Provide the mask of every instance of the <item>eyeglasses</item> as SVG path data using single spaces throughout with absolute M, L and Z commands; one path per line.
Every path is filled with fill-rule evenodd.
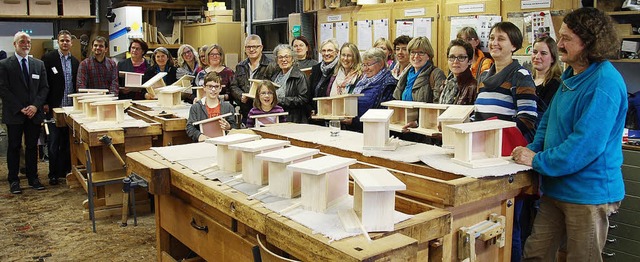
M 373 62 L 368 64 L 366 63 L 362 63 L 362 66 L 365 67 L 370 67 L 375 65 L 379 63 L 377 62 Z
M 245 46 L 245 49 L 250 50 L 256 50 L 261 47 L 263 46 L 261 45 L 249 45 Z
M 183 55 L 187 55 L 192 54 L 194 53 L 190 50 L 187 50 L 183 52 Z
M 222 86 L 218 84 L 219 85 L 205 85 L 204 87 L 207 89 L 213 90 L 216 89 L 220 89 Z
M 218 57 L 222 55 L 219 53 L 209 53 L 208 56 L 211 57 Z
M 410 54 L 412 56 L 417 56 L 421 57 L 426 55 L 427 53 L 423 51 L 411 51 Z
M 355 57 L 351 54 L 341 54 L 340 57 L 345 58 L 352 58 Z
M 321 53 L 332 53 L 336 52 L 336 50 L 330 49 L 323 49 L 322 48 Z
M 447 58 L 449 62 L 455 62 L 456 60 L 460 62 L 463 62 L 467 60 L 468 58 L 468 56 L 460 55 L 462 56 L 456 56 L 450 55 L 452 56 L 448 56 Z
M 291 56 L 289 55 L 285 55 L 281 56 L 277 56 L 277 59 L 280 60 L 287 60 L 291 58 Z
M 471 37 L 466 37 L 468 38 L 463 38 L 464 41 L 469 42 L 476 39 L 477 38 Z
M 259 95 L 262 96 L 266 97 L 267 96 L 272 96 L 275 94 L 272 92 L 260 92 Z

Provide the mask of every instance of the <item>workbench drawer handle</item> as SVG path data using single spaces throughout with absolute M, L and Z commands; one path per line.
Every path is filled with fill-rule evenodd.
M 609 252 L 611 253 L 606 252 L 602 252 L 602 256 L 603 255 L 606 257 L 614 257 L 616 255 L 615 252 Z
M 609 228 L 610 229 L 615 229 L 619 226 L 616 224 L 612 224 L 614 225 L 610 225 Z
M 205 231 L 207 234 L 208 232 L 208 226 L 204 225 L 206 226 L 201 226 L 197 224 L 195 218 L 192 218 L 192 219 L 191 223 L 190 223 L 192 227 L 198 230 Z
M 606 239 L 606 242 L 609 243 L 614 243 L 618 240 L 615 238 L 611 239 Z

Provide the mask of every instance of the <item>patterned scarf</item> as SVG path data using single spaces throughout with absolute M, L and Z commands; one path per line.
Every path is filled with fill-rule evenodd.
M 363 90 L 369 87 L 369 85 L 382 81 L 388 72 L 390 70 L 386 67 L 385 67 L 372 77 L 368 77 L 365 75 L 363 75 L 361 80 L 356 84 L 356 86 L 352 92 L 354 94 L 358 94 L 362 92 L 362 90 Z

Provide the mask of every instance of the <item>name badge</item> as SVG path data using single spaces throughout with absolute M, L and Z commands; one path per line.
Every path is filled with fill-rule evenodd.
M 40 76 L 36 74 L 32 74 L 32 79 L 39 79 L 40 77 Z
M 54 67 L 51 68 L 51 69 L 54 75 L 58 73 L 57 69 Z

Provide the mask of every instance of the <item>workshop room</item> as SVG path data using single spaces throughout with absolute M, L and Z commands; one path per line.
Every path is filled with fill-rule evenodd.
M 0 261 L 462 261 L 469 262 L 502 261 L 640 261 L 640 49 L 640 2 L 631 0 L 67 0 L 0 0 L 0 177 Z

